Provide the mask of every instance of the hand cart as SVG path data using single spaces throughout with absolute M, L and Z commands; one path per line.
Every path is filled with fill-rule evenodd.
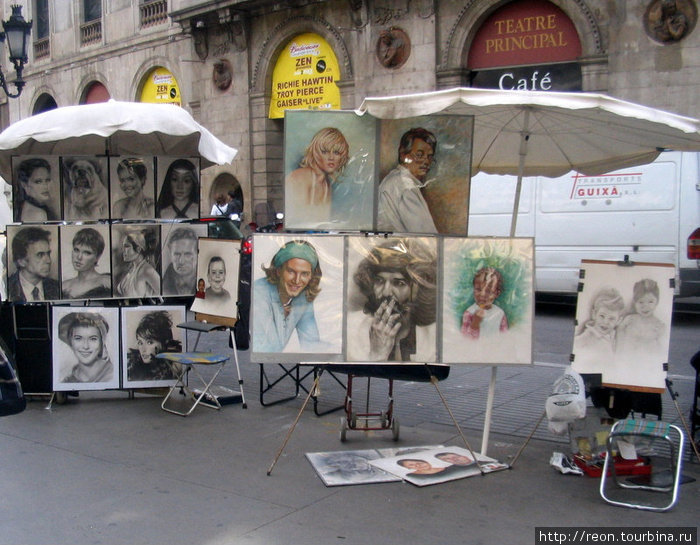
M 327 367 L 334 372 L 348 374 L 344 405 L 345 415 L 341 417 L 340 439 L 343 443 L 347 437 L 348 430 L 357 431 L 386 431 L 391 430 L 393 441 L 399 441 L 400 425 L 394 414 L 393 380 L 402 380 L 416 382 L 430 382 L 432 377 L 442 380 L 448 377 L 450 366 L 437 364 L 390 363 L 384 364 L 376 363 L 342 364 L 328 364 Z M 388 379 L 387 405 L 385 411 L 369 411 L 369 405 L 371 378 Z M 353 404 L 353 380 L 360 377 L 367 377 L 367 386 L 365 412 L 357 412 Z

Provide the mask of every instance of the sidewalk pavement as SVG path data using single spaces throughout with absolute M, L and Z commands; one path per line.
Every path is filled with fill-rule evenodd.
M 249 352 L 239 353 L 247 405 L 226 405 L 221 412 L 198 407 L 187 419 L 160 410 L 161 397 L 138 393 L 131 397 L 125 392 L 86 392 L 48 410 L 46 398 L 32 401 L 24 413 L 0 419 L 2 498 L 0 502 L 0 544 L 130 544 L 244 544 L 365 545 L 486 543 L 535 544 L 537 527 L 584 526 L 594 529 L 613 527 L 696 527 L 700 500 L 700 464 L 687 459 L 682 473 L 697 480 L 681 486 L 679 505 L 666 514 L 615 507 L 604 502 L 598 493 L 599 479 L 561 474 L 548 465 L 553 451 L 569 452 L 567 440 L 550 434 L 544 421 L 511 470 L 421 488 L 403 482 L 326 488 L 303 454 L 312 452 L 442 444 L 465 446 L 433 384 L 400 382 L 395 383 L 396 414 L 401 424 L 398 444 L 387 431 L 349 432 L 345 443 L 339 441 L 339 411 L 316 417 L 311 405 L 299 416 L 305 396 L 263 408 L 259 398 L 259 365 L 249 362 Z M 558 365 L 497 368 L 494 411 L 487 455 L 510 463 L 536 424 L 553 381 L 562 371 Z M 472 449 L 480 450 L 488 385 L 492 377 L 491 367 L 456 367 L 439 387 Z M 342 403 L 342 389 L 329 375 L 322 376 L 319 412 Z M 385 384 L 373 381 L 370 407 L 387 402 Z M 230 362 L 219 384 L 236 385 L 235 366 Z M 294 390 L 282 383 L 265 397 L 267 402 Z M 212 346 L 225 351 L 226 336 L 210 335 Z M 282 443 L 298 415 L 299 420 L 286 445 Z M 281 454 L 270 474 L 266 475 L 281 448 Z

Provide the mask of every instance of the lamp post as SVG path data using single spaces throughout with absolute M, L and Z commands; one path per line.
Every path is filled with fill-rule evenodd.
M 10 92 L 4 75 L 0 68 L 0 85 L 8 97 L 13 98 L 19 97 L 26 83 L 22 77 L 24 65 L 28 60 L 27 53 L 32 24 L 32 21 L 26 22 L 21 13 L 22 6 L 18 5 L 12 5 L 12 14 L 8 21 L 2 21 L 3 32 L 0 32 L 0 42 L 5 42 L 7 39 L 7 44 L 9 51 L 9 57 L 14 66 L 17 76 L 14 82 L 16 93 Z

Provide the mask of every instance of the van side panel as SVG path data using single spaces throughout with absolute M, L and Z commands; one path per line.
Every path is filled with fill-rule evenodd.
M 689 236 L 700 226 L 700 153 L 682 153 L 681 158 L 681 167 L 680 230 L 679 243 L 680 247 L 679 260 L 682 296 L 700 295 L 700 261 L 688 259 L 687 252 L 687 244 Z
M 700 205 L 697 186 L 698 154 L 682 154 L 678 152 L 665 152 L 653 163 L 600 176 L 586 176 L 573 172 L 558 178 L 533 177 L 524 179 L 516 236 L 534 236 L 536 245 L 536 290 L 541 292 L 576 293 L 581 259 L 621 261 L 627 256 L 630 261 L 670 263 L 685 270 L 697 268 L 697 263 L 686 259 L 686 243 L 688 235 L 699 225 Z M 472 179 L 470 203 L 469 236 L 501 236 L 509 234 L 515 177 L 493 176 L 480 173 Z M 684 295 L 694 286 L 690 284 L 682 287 Z M 693 289 L 700 294 L 700 283 Z

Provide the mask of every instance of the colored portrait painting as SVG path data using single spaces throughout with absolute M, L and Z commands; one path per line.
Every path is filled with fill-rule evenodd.
M 352 112 L 329 112 L 287 111 L 285 118 L 285 227 L 292 229 L 357 230 L 371 230 L 373 220 L 373 198 L 375 170 L 376 119 L 366 116 L 359 116 Z
M 298 354 L 311 361 L 321 359 L 339 359 L 342 352 L 342 327 L 343 261 L 344 239 L 340 236 L 309 236 L 256 234 L 254 238 L 254 247 L 252 303 L 252 350 L 264 359 L 266 353 L 274 361 L 282 361 L 286 356 L 279 353 L 289 354 L 290 361 L 300 361 Z
M 433 115 L 401 119 L 379 119 L 380 146 L 377 185 L 377 230 L 383 232 L 466 235 L 467 231 L 473 126 L 473 118 L 469 116 L 443 115 Z
M 443 363 L 514 364 L 532 364 L 533 280 L 533 240 L 528 238 L 445 238 L 444 245 L 443 337 L 442 351 Z

